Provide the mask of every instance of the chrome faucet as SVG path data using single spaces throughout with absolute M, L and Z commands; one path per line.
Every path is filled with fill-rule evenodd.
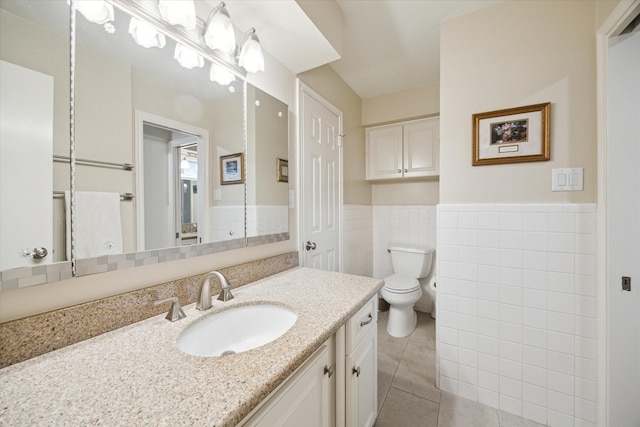
M 212 276 L 216 276 L 220 282 L 222 289 L 217 299 L 221 301 L 228 301 L 234 298 L 231 292 L 231 287 L 227 278 L 221 273 L 217 271 L 211 271 L 205 275 L 202 282 L 199 296 L 196 307 L 199 310 L 206 310 L 212 307 L 210 291 L 210 280 Z

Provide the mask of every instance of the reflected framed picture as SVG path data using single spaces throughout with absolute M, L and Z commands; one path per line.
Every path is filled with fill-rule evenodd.
M 244 183 L 244 153 L 237 153 L 220 157 L 220 185 L 239 184 Z
M 288 183 L 288 160 L 277 158 L 276 172 L 277 182 L 283 182 Z
M 472 166 L 550 160 L 550 103 L 539 104 L 483 113 L 473 114 Z

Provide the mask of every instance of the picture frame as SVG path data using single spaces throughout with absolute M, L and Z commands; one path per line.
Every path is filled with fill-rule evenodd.
M 473 114 L 472 166 L 541 161 L 550 161 L 550 103 L 542 103 L 533 105 Z
M 220 156 L 220 185 L 240 184 L 244 183 L 244 153 L 240 152 L 235 154 Z
M 276 161 L 276 178 L 277 182 L 283 182 L 288 183 L 288 174 L 289 176 L 288 167 L 288 160 L 280 159 L 282 158 L 277 158 Z

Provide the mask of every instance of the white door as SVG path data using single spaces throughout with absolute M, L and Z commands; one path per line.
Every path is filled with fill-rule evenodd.
M 23 255 L 23 251 L 32 251 L 36 248 L 52 249 L 53 145 L 53 77 L 0 60 L 0 189 L 0 270 L 50 263 L 53 258 L 52 253 L 41 259 Z
M 341 229 L 342 182 L 341 162 L 342 150 L 340 140 L 342 117 L 340 113 L 307 88 L 301 87 L 301 124 L 302 146 L 301 151 L 302 163 L 302 213 L 303 217 L 302 234 L 304 258 L 304 266 L 331 271 L 341 271 L 340 235 Z
M 608 135 L 607 172 L 607 212 L 608 314 L 608 349 L 609 415 L 608 426 L 640 426 L 640 326 L 640 213 L 640 170 L 638 166 L 640 162 L 640 30 L 635 32 L 611 39 L 609 46 L 607 79 L 608 87 L 607 131 Z M 622 276 L 631 277 L 631 292 L 622 290 Z

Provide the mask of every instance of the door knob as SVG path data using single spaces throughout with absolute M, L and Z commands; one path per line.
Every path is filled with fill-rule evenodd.
M 312 250 L 316 250 L 316 246 L 317 247 L 315 242 L 307 241 L 305 247 L 307 251 Z
M 360 367 L 353 367 L 352 370 L 352 374 L 356 374 L 356 377 L 359 377 L 361 370 L 360 372 Z
M 48 254 L 48 252 L 46 248 L 42 247 L 37 247 L 39 248 L 35 248 L 32 250 L 23 250 L 21 254 L 25 257 L 31 257 L 35 259 L 41 259 L 45 258 Z

